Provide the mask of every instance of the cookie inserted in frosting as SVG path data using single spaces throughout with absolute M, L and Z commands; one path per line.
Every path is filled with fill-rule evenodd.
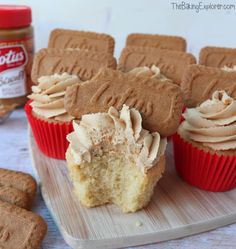
M 43 118 L 57 120 L 55 121 L 69 122 L 74 118 L 66 112 L 64 105 L 64 99 L 66 88 L 75 84 L 81 81 L 76 75 L 70 75 L 67 73 L 62 74 L 56 74 L 49 76 L 43 76 L 38 79 L 38 85 L 32 87 L 32 94 L 27 97 L 33 100 L 30 105 L 32 106 L 34 113 Z
M 232 98 L 224 91 L 215 91 L 212 96 L 212 98 L 202 103 L 199 107 L 186 109 L 185 113 L 183 114 L 185 121 L 181 124 L 180 129 L 184 134 L 185 138 L 198 142 L 203 143 L 203 145 L 209 147 L 214 150 L 225 150 L 236 149 L 236 101 Z

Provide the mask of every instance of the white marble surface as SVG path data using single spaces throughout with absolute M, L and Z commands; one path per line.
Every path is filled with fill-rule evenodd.
M 19 109 L 14 112 L 10 119 L 0 126 L 0 167 L 19 170 L 34 174 L 29 156 L 27 132 L 27 122 L 23 110 Z M 236 249 L 236 224 L 231 225 L 208 232 L 193 236 L 181 239 L 169 241 L 153 245 L 137 247 L 137 249 L 189 249 L 194 249 L 198 248 L 205 249 Z M 33 210 L 44 217 L 48 224 L 48 232 L 42 246 L 43 249 L 69 249 L 70 247 L 66 245 L 58 231 L 41 197 L 40 193 L 38 193 Z

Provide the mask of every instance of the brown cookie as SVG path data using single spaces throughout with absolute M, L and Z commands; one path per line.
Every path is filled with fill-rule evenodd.
M 6 186 L 0 186 L 0 200 L 17 206 L 26 209 L 30 209 L 31 205 L 31 201 L 27 193 L 21 191 L 15 188 L 10 187 Z
M 236 98 L 236 72 L 227 72 L 218 68 L 209 67 L 198 65 L 190 65 L 183 76 L 181 87 L 184 95 L 185 103 L 186 107 L 195 107 L 211 97 L 213 92 L 217 90 L 225 90 L 228 94 L 234 98 Z
M 179 87 L 169 81 L 163 81 L 159 79 L 145 77 L 141 76 L 134 76 L 130 74 L 123 73 L 120 71 L 108 69 L 102 69 L 93 79 L 82 84 L 77 84 L 67 88 L 65 99 L 65 107 L 69 114 L 79 119 L 80 119 L 82 115 L 90 113 L 105 112 L 112 106 L 120 110 L 124 104 L 137 109 L 141 112 L 143 119 L 143 127 L 151 131 L 158 131 L 163 136 L 169 136 L 175 132 L 179 124 L 182 107 L 182 94 Z
M 183 52 L 169 50 L 159 49 L 155 49 L 147 47 L 125 47 L 122 51 L 119 61 L 118 68 L 123 71 L 126 72 L 136 67 L 146 66 L 150 67 L 154 65 L 158 66 L 163 74 L 168 78 L 172 80 L 177 84 L 180 84 L 184 70 L 186 69 L 187 65 L 197 63 L 193 55 Z
M 186 51 L 186 41 L 184 38 L 177 36 L 160 35 L 154 34 L 140 34 L 135 33 L 128 35 L 128 36 L 126 40 L 126 46 L 132 46 L 151 47 L 161 49 L 165 49 L 181 51 Z
M 81 50 L 69 50 L 55 49 L 51 48 L 49 49 L 41 49 L 35 56 L 33 64 L 32 72 L 31 76 L 34 83 L 37 83 L 38 78 L 42 76 L 51 75 L 57 73 L 61 73 L 66 72 L 70 74 L 74 74 L 78 76 L 83 81 L 90 79 L 98 72 L 100 68 L 104 67 L 116 69 L 116 60 L 111 54 L 103 53 L 98 53 L 89 51 Z
M 0 168 L 0 186 L 11 187 L 26 193 L 32 201 L 34 197 L 35 197 L 37 188 L 37 184 L 35 180 L 31 175 L 21 172 L 14 171 Z
M 236 49 L 231 48 L 211 47 L 206 47 L 201 49 L 199 59 L 199 64 L 212 67 L 222 68 L 225 66 L 232 68 L 232 67 L 236 65 Z
M 60 48 L 62 49 L 71 48 L 75 49 L 76 48 L 88 50 L 96 52 L 101 52 L 113 54 L 114 50 L 114 46 L 115 42 L 113 37 L 107 34 L 98 33 L 73 30 L 61 29 L 56 29 L 52 31 L 50 35 L 48 47 L 51 48 Z
M 9 204 L 5 202 L 0 201 L 0 248 L 3 249 L 39 249 L 43 239 L 47 231 L 47 225 L 43 219 L 39 216 L 31 212 L 25 210 L 14 205 Z

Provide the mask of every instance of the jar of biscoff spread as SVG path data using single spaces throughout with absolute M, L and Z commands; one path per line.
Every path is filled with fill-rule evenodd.
M 31 25 L 32 19 L 31 8 L 27 6 L 15 5 L 0 5 L 0 107 L 21 106 L 27 101 L 26 95 L 30 92 L 32 84 L 31 77 L 31 70 L 33 58 L 34 48 L 33 28 Z

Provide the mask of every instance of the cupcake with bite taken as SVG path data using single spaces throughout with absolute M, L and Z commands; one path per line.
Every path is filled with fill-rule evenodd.
M 212 98 L 205 101 L 202 104 L 195 108 L 187 108 L 183 114 L 184 120 L 181 124 L 176 135 L 173 137 L 174 147 L 175 162 L 177 171 L 182 178 L 190 184 L 205 190 L 214 191 L 226 191 L 236 187 L 236 101 L 232 98 L 224 91 L 216 91 L 212 94 Z
M 142 119 L 141 114 L 135 109 L 124 105 L 120 111 L 113 107 L 109 108 L 108 112 L 83 115 L 80 122 L 73 122 L 74 131 L 67 136 L 67 138 L 70 144 L 66 154 L 67 163 L 70 175 L 78 198 L 84 206 L 89 207 L 99 206 L 109 203 L 113 203 L 120 207 L 123 212 L 134 212 L 146 206 L 149 202 L 156 184 L 163 174 L 165 167 L 165 157 L 164 155 L 167 143 L 166 138 L 162 138 L 158 132 L 150 132 L 142 127 Z
M 72 131 L 72 122 L 71 122 L 74 118 L 67 113 L 64 106 L 64 99 L 66 88 L 80 82 L 80 79 L 75 75 L 69 75 L 68 73 L 56 74 L 48 76 L 43 76 L 38 79 L 38 85 L 32 86 L 32 94 L 28 96 L 31 100 L 26 104 L 25 109 L 30 125 L 33 134 L 37 144 L 43 153 L 50 157 L 58 159 L 65 159 L 65 152 L 68 146 L 68 143 L 66 139 L 66 135 Z

